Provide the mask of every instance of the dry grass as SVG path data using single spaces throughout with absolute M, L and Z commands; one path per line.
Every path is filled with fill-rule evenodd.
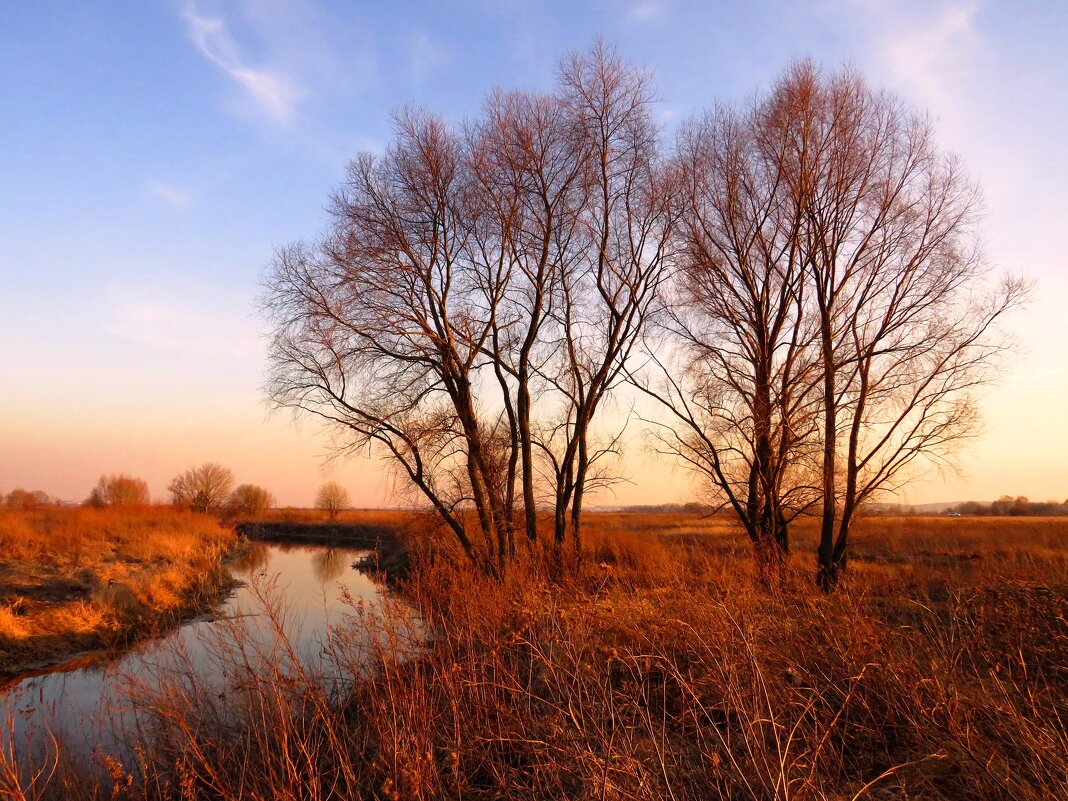
M 166 623 L 217 593 L 224 576 L 220 559 L 234 544 L 234 534 L 212 518 L 166 507 L 137 508 L 77 509 L 44 508 L 30 511 L 0 510 L 0 673 L 12 674 L 32 664 L 49 661 L 83 650 L 118 644 L 129 638 L 134 627 L 144 635 L 156 624 Z
M 1068 522 L 872 518 L 859 531 L 849 584 L 831 598 L 812 591 L 811 529 L 802 528 L 787 586 L 771 593 L 753 580 L 748 552 L 723 518 L 590 515 L 585 562 L 563 580 L 549 581 L 538 558 L 519 566 L 502 585 L 455 564 L 445 544 L 419 541 L 406 591 L 435 635 L 429 649 L 415 661 L 398 659 L 405 645 L 397 614 L 363 615 L 332 646 L 355 687 L 345 698 L 330 697 L 291 660 L 276 660 L 268 670 L 235 667 L 229 695 L 198 689 L 195 682 L 146 690 L 158 724 L 148 730 L 133 771 L 111 762 L 111 775 L 95 782 L 79 771 L 57 770 L 49 782 L 30 780 L 34 766 L 5 763 L 9 792 L 27 798 L 262 799 L 572 798 L 577 799 L 1046 799 L 1068 797 L 1068 634 L 1066 620 Z M 366 648 L 374 650 L 376 671 L 359 679 Z M 372 647 L 360 635 L 369 627 L 381 634 Z

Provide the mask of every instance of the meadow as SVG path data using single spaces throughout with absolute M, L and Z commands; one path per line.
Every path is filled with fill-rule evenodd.
M 541 554 L 526 554 L 501 583 L 456 560 L 448 541 L 409 519 L 399 529 L 412 563 L 399 595 L 419 610 L 433 638 L 414 660 L 394 616 L 354 610 L 351 628 L 377 628 L 373 673 L 350 648 L 354 637 L 340 629 L 330 643 L 340 665 L 351 663 L 351 692 L 330 695 L 295 663 L 282 657 L 267 671 L 232 667 L 230 693 L 210 693 L 189 681 L 142 690 L 157 723 L 146 731 L 133 768 L 102 756 L 98 775 L 58 760 L 43 767 L 5 758 L 0 781 L 12 798 L 291 799 L 571 798 L 580 799 L 1050 799 L 1068 795 L 1068 519 L 867 518 L 859 531 L 845 587 L 831 596 L 813 589 L 814 522 L 799 525 L 790 569 L 783 587 L 767 588 L 755 579 L 749 549 L 725 517 L 590 513 L 582 562 L 561 573 Z
M 192 612 L 208 608 L 224 594 L 227 580 L 221 559 L 235 546 L 235 534 L 216 519 L 167 506 L 144 506 L 97 509 L 45 507 L 25 510 L 0 509 L 0 676 L 13 676 L 32 667 L 41 667 L 83 652 L 120 646 L 149 635 Z

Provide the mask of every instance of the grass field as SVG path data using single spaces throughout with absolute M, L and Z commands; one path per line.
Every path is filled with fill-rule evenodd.
M 235 543 L 233 532 L 219 525 L 215 519 L 166 507 L 150 506 L 138 508 L 91 509 L 46 507 L 28 511 L 0 510 L 0 675 L 11 675 L 34 664 L 47 663 L 81 651 L 122 644 L 135 635 L 143 637 L 187 612 L 216 600 L 226 578 L 220 560 Z
M 401 661 L 390 615 L 361 614 L 356 626 L 381 628 L 375 674 L 359 679 L 343 699 L 330 696 L 285 659 L 268 671 L 235 672 L 230 694 L 202 692 L 190 681 L 154 689 L 144 700 L 159 716 L 132 772 L 112 762 L 102 779 L 60 763 L 47 780 L 29 781 L 34 765 L 4 764 L 8 792 L 17 798 L 267 799 L 571 798 L 576 799 L 1047 799 L 1068 797 L 1068 519 L 870 518 L 859 525 L 847 583 L 831 597 L 814 590 L 814 524 L 798 525 L 792 565 L 784 587 L 770 590 L 755 582 L 749 550 L 726 518 L 622 513 L 588 515 L 585 559 L 573 572 L 551 579 L 542 559 L 529 557 L 500 583 L 458 564 L 449 544 L 408 525 L 413 568 L 403 589 L 435 635 L 422 657 Z M 335 646 L 344 665 L 348 637 L 341 631 Z M 353 677 L 363 663 L 352 655 Z

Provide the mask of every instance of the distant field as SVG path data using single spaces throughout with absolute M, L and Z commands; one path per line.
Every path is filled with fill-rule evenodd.
M 982 583 L 986 577 L 1007 576 L 1039 582 L 1053 581 L 1068 587 L 1068 517 L 951 517 L 943 515 L 873 515 L 858 520 L 852 533 L 847 581 L 870 588 L 884 584 L 886 591 L 940 591 L 950 584 Z M 732 515 L 721 513 L 709 516 L 687 512 L 655 512 L 597 511 L 584 514 L 586 552 L 596 562 L 623 560 L 631 570 L 648 571 L 658 559 L 674 561 L 684 552 L 701 559 L 721 558 L 737 559 L 739 568 L 748 570 L 751 545 Z M 819 519 L 802 517 L 791 526 L 791 571 L 802 584 L 814 572 L 819 533 Z M 336 524 L 418 530 L 434 522 L 423 514 L 399 510 L 345 510 L 338 515 Z M 325 512 L 312 509 L 280 509 L 267 512 L 260 521 L 311 524 L 328 522 Z M 550 522 L 547 517 L 541 520 L 544 539 L 549 537 Z
M 850 544 L 850 570 L 856 575 L 901 575 L 929 571 L 943 577 L 961 573 L 971 576 L 991 571 L 999 574 L 1038 571 L 1041 575 L 1064 570 L 1068 559 L 1068 517 L 949 517 L 942 515 L 878 516 L 862 517 L 855 525 Z M 663 514 L 608 512 L 587 514 L 588 535 L 594 543 L 622 539 L 634 544 L 651 536 L 670 542 L 686 543 L 722 554 L 748 555 L 750 545 L 743 531 L 729 515 Z M 791 526 L 791 545 L 793 566 L 813 568 L 819 535 L 819 519 L 802 517 Z
M 372 524 L 391 524 L 410 519 L 414 513 L 406 510 L 390 509 L 346 509 L 338 512 L 335 523 Z M 329 515 L 323 510 L 308 508 L 284 507 L 269 510 L 256 519 L 261 521 L 276 522 L 317 523 L 330 521 Z

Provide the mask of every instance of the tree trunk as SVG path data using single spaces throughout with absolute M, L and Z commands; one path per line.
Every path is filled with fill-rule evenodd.
M 821 325 L 824 377 L 824 439 L 822 481 L 823 491 L 821 533 L 818 551 L 817 584 L 824 592 L 831 592 L 838 586 L 839 574 L 834 558 L 834 548 L 836 505 L 836 434 L 837 420 L 835 394 L 835 368 L 833 354 L 833 344 L 829 312 L 821 302 Z

